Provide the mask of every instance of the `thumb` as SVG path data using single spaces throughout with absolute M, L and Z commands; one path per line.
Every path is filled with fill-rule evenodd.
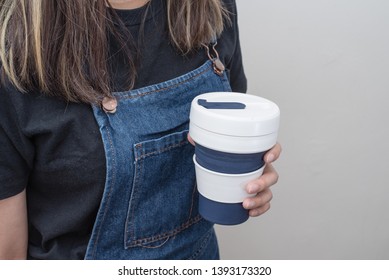
M 195 142 L 194 141 L 191 137 L 189 133 L 188 132 L 187 138 L 190 143 L 194 146 L 195 146 Z

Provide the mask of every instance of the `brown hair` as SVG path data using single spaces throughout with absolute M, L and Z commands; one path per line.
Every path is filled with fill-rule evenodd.
M 131 41 L 130 34 L 119 31 L 113 25 L 114 16 L 107 0 L 0 0 L 0 62 L 2 66 L 2 74 L 8 78 L 19 90 L 24 92 L 32 88 L 41 90 L 44 94 L 59 96 L 68 101 L 76 102 L 97 103 L 105 96 L 111 95 L 111 81 L 108 69 L 108 37 L 113 36 L 119 42 L 127 57 L 131 75 L 129 85 L 132 89 L 136 75 L 135 59 L 133 49 L 135 43 Z M 184 54 L 206 43 L 210 42 L 213 37 L 220 35 L 223 29 L 223 23 L 228 17 L 221 0 L 166 0 L 170 38 L 174 45 Z

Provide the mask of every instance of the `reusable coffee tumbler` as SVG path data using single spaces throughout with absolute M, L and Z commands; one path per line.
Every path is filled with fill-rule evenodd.
M 244 222 L 249 218 L 248 211 L 243 207 L 242 203 L 245 198 L 256 195 L 249 195 L 246 190 L 246 184 L 262 175 L 265 164 L 263 157 L 266 152 L 276 144 L 279 126 L 280 111 L 277 105 L 273 102 L 264 98 L 249 94 L 229 92 L 214 92 L 199 95 L 191 103 L 189 133 L 195 142 L 195 154 L 193 158 L 195 166 L 197 185 L 199 193 L 199 211 L 203 218 L 216 224 L 229 225 L 236 225 Z

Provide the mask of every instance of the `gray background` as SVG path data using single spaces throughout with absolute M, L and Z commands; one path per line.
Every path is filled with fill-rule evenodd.
M 241 41 L 246 72 L 249 82 L 249 92 L 272 100 L 278 104 L 281 110 L 281 124 L 279 140 L 283 147 L 282 156 L 275 165 L 280 175 L 279 183 L 272 188 L 274 196 L 271 210 L 264 215 L 235 227 L 217 226 L 222 259 L 389 259 L 389 90 L 389 0 L 237 0 Z

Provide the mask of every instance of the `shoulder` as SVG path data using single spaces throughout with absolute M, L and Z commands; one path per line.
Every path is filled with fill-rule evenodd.
M 0 84 L 0 123 L 9 122 L 11 119 L 16 121 L 21 117 L 26 114 L 25 106 L 31 104 L 31 95 L 34 93 L 26 93 L 21 91 L 14 86 L 10 81 L 5 79 Z
M 227 64 L 232 59 L 236 49 L 239 44 L 239 30 L 238 26 L 236 9 L 235 0 L 223 0 L 223 6 L 227 9 L 230 22 L 226 22 L 222 33 L 218 40 L 220 44 L 218 48 L 223 48 L 222 53 L 226 51 L 227 57 Z
M 236 4 L 235 0 L 222 0 L 223 5 L 224 7 L 227 11 L 230 22 L 226 24 L 227 28 L 225 29 L 226 31 L 236 33 L 238 29 L 238 13 Z
M 3 120 L 3 116 L 14 109 L 14 104 L 15 98 L 17 99 L 19 95 L 23 94 L 15 88 L 8 80 L 4 79 L 0 82 L 0 115 L 1 117 L 0 122 L 4 121 Z
M 230 12 L 236 14 L 237 10 L 236 5 L 236 1 L 234 0 L 222 0 L 222 2 L 225 8 Z

